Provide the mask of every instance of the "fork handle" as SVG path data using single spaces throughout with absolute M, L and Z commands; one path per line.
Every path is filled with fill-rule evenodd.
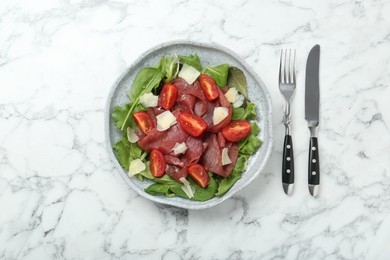
M 293 146 L 292 139 L 291 135 L 287 134 L 286 133 L 284 140 L 283 156 L 282 171 L 282 182 L 286 184 L 293 184 L 294 182 L 294 165 Z

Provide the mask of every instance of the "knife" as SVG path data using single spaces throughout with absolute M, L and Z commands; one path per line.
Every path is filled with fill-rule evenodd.
M 308 164 L 308 186 L 311 196 L 317 196 L 319 192 L 320 177 L 319 154 L 317 132 L 317 128 L 319 124 L 319 105 L 320 101 L 319 99 L 320 95 L 319 90 L 319 69 L 320 49 L 320 45 L 315 45 L 311 50 L 308 56 L 306 67 L 305 94 L 305 118 L 308 123 L 308 127 L 310 131 L 309 159 Z

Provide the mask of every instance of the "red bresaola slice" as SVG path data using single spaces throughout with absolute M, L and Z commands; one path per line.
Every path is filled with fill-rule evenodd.
M 218 141 L 217 134 L 209 134 L 205 140 L 208 144 L 206 149 L 202 155 L 199 161 L 206 169 L 216 174 L 224 177 L 228 177 L 233 169 L 238 157 L 238 147 L 237 143 L 226 142 L 226 146 L 228 149 L 228 153 L 230 160 L 231 158 L 232 163 L 224 166 L 222 164 L 222 150 L 219 145 Z
M 217 140 L 220 148 L 222 149 L 222 148 L 226 147 L 226 141 L 222 133 L 220 132 L 218 132 L 217 136 Z
M 183 161 L 178 158 L 179 157 L 177 157 L 169 154 L 164 156 L 166 163 L 169 164 L 174 165 L 179 167 L 183 167 L 184 165 Z
M 148 108 L 147 108 L 146 112 L 150 115 L 155 125 L 157 125 L 156 115 L 159 115 L 155 113 L 155 109 L 151 107 L 150 107 Z
M 212 102 L 207 102 L 207 107 L 205 115 L 203 117 L 208 126 L 207 130 L 206 131 L 214 133 L 217 133 L 222 130 L 222 128 L 226 126 L 230 121 L 232 116 L 232 107 L 228 100 L 226 98 L 221 89 L 217 89 L 220 91 L 220 95 L 218 99 Z M 219 106 L 228 108 L 228 116 L 222 121 L 218 124 L 217 125 L 213 125 L 213 120 L 214 109 Z
M 185 142 L 189 135 L 181 129 L 180 124 L 176 124 L 171 126 L 168 130 L 161 132 L 156 129 L 152 129 L 146 136 L 141 136 L 137 143 L 145 151 L 150 152 L 154 148 L 158 149 L 165 154 L 169 154 L 177 142 L 178 143 Z
M 182 109 L 181 110 L 181 111 L 190 112 L 192 113 L 193 112 L 196 100 L 195 96 L 189 94 L 185 94 L 185 93 L 179 91 L 177 102 L 178 108 Z
M 179 97 L 181 93 L 182 93 L 196 97 L 195 104 L 190 112 L 194 113 L 199 116 L 203 116 L 205 114 L 206 110 L 206 105 L 208 101 L 207 100 L 204 95 L 200 85 L 198 81 L 196 81 L 192 84 L 188 84 L 184 79 L 178 78 L 172 82 L 177 87 L 179 92 Z M 203 103 L 204 104 L 199 104 L 199 103 Z
M 204 150 L 203 142 L 200 138 L 196 138 L 191 136 L 190 135 L 186 141 L 186 146 L 188 147 L 184 155 L 182 155 L 181 159 L 186 167 L 190 165 L 190 164 L 197 163 L 199 160 Z
M 177 181 L 181 183 L 179 179 L 183 177 L 186 178 L 188 174 L 187 169 L 187 167 L 180 168 L 180 167 L 175 166 L 171 165 L 167 165 L 166 169 L 166 173 L 171 177 Z

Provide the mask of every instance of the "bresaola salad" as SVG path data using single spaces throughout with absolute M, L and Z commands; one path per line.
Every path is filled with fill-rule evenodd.
M 155 182 L 144 190 L 153 195 L 178 196 L 194 200 L 203 201 L 222 195 L 231 188 L 245 170 L 248 159 L 261 145 L 261 140 L 256 136 L 260 131 L 259 127 L 251 120 L 256 118 L 255 105 L 248 100 L 246 88 L 246 77 L 240 69 L 225 64 L 203 67 L 197 55 L 173 57 L 163 57 L 157 66 L 142 69 L 137 75 L 129 93 L 130 103 L 115 108 L 112 114 L 115 124 L 123 133 L 121 140 L 114 145 L 118 161 L 128 172 L 129 177 L 134 177 L 141 181 L 148 179 Z

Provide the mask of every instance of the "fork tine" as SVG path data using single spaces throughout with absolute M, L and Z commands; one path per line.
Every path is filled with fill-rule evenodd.
M 292 83 L 291 68 L 291 49 L 289 49 L 288 54 L 288 62 L 287 64 L 288 68 L 287 72 L 288 76 L 288 82 L 291 83 Z
M 279 74 L 279 83 L 280 83 L 284 82 L 282 80 L 282 61 L 283 53 L 283 49 L 281 50 L 280 59 Z
M 296 83 L 296 76 L 295 65 L 296 51 L 294 48 L 293 63 L 293 73 L 292 78 L 293 76 L 293 83 Z

